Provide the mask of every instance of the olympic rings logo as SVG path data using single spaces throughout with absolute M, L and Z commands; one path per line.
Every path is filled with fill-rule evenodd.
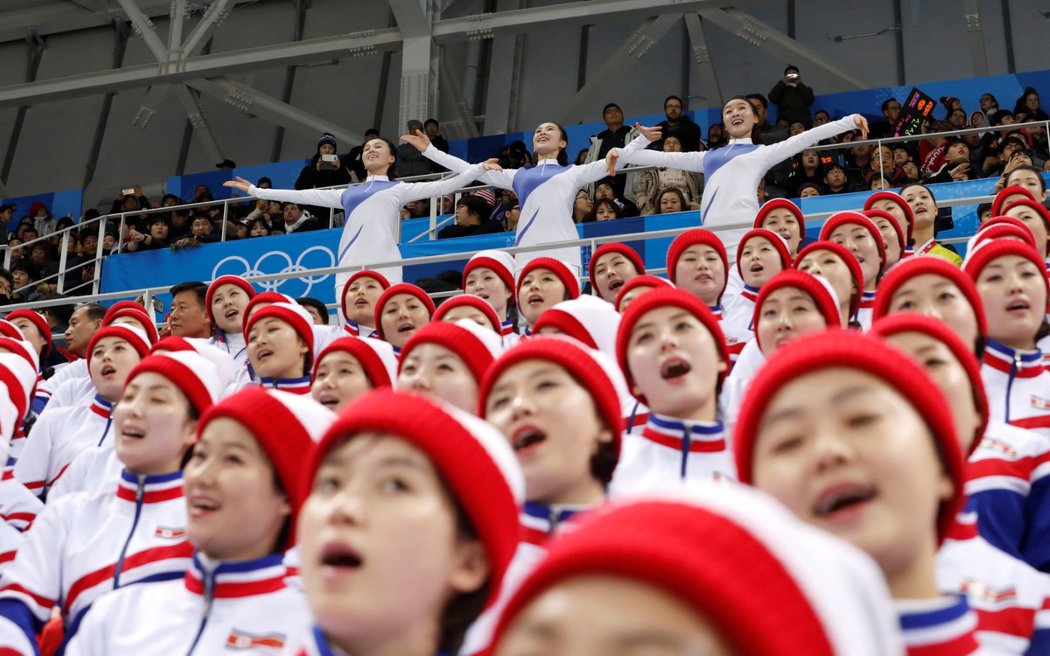
M 313 246 L 302 251 L 294 262 L 289 254 L 283 251 L 270 251 L 262 254 L 252 266 L 244 256 L 234 255 L 226 257 L 218 262 L 213 269 L 211 276 L 213 280 L 222 275 L 237 275 L 247 279 L 264 275 L 298 273 L 315 269 L 329 268 L 335 266 L 335 256 L 332 250 L 323 246 Z M 328 280 L 329 274 L 323 275 L 309 275 L 255 283 L 266 291 L 279 291 L 293 297 L 309 296 L 313 286 Z M 300 292 L 296 286 L 301 284 L 306 287 Z M 288 289 L 280 289 L 287 284 L 296 292 Z

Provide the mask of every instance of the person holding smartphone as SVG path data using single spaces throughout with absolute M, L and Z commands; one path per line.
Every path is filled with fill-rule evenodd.
M 777 105 L 777 118 L 785 118 L 790 122 L 800 121 L 807 129 L 813 126 L 810 109 L 815 97 L 812 89 L 800 81 L 799 67 L 789 64 L 784 71 L 784 76 L 770 91 L 768 95 L 770 101 Z
M 296 190 L 330 187 L 349 184 L 352 180 L 351 173 L 348 163 L 343 161 L 337 153 L 337 142 L 335 136 L 326 132 L 319 139 L 316 152 L 302 169 L 294 185 Z M 322 218 L 325 226 L 331 211 L 329 208 L 317 206 L 303 206 L 312 216 Z

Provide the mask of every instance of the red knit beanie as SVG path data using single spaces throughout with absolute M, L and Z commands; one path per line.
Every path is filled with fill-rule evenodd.
M 622 302 L 625 296 L 631 291 L 639 287 L 660 288 L 674 288 L 674 284 L 668 280 L 654 275 L 644 274 L 631 279 L 624 284 L 619 291 L 615 300 L 614 305 L 618 311 L 621 311 Z
M 991 207 L 991 212 L 994 217 L 1003 213 L 1007 198 L 1011 196 L 1020 195 L 1034 201 L 1038 200 L 1032 192 L 1028 188 L 1017 185 L 1011 185 L 1000 190 L 994 197 Z
M 244 325 L 244 334 L 247 341 L 253 326 L 264 318 L 270 317 L 279 319 L 290 325 L 303 340 L 309 349 L 308 358 L 312 358 L 314 344 L 313 319 L 304 308 L 296 303 L 287 303 L 281 302 L 263 307 L 255 311 L 249 316 Z
M 975 249 L 989 242 L 1009 238 L 1020 240 L 1032 248 L 1036 247 L 1034 236 L 1029 227 L 1019 221 L 1020 226 L 1002 221 L 1011 217 L 999 217 L 993 224 L 991 220 L 985 223 L 975 234 L 968 248 Z
M 34 370 L 34 383 L 36 380 L 36 372 L 39 368 L 39 358 L 31 344 L 26 339 L 10 337 L 6 336 L 0 336 L 0 349 L 19 356 Z
M 311 484 L 327 453 L 361 433 L 385 433 L 398 437 L 424 452 L 446 486 L 457 507 L 463 511 L 483 546 L 489 566 L 489 604 L 497 598 L 503 576 L 517 548 L 519 531 L 518 510 L 524 496 L 524 478 L 506 438 L 490 424 L 441 402 L 411 392 L 387 390 L 376 390 L 349 403 L 316 446 L 308 454 L 302 478 L 303 499 L 309 495 Z
M 632 263 L 638 275 L 645 275 L 645 268 L 644 263 L 640 255 L 632 248 L 626 244 L 617 242 L 603 244 L 596 249 L 592 253 L 589 263 L 589 279 L 593 287 L 595 284 L 595 270 L 599 259 L 604 256 L 611 253 L 617 253 L 623 256 Z
M 613 368 L 611 362 L 604 364 L 599 352 L 593 351 L 573 341 L 554 336 L 537 336 L 521 343 L 507 351 L 491 365 L 486 372 L 479 389 L 479 416 L 485 416 L 488 397 L 500 376 L 510 368 L 520 363 L 537 360 L 551 362 L 568 372 L 590 395 L 604 424 L 613 434 L 617 459 L 620 452 L 621 433 L 623 426 L 621 402 L 613 378 L 615 371 L 606 371 L 606 366 Z
M 356 272 L 350 276 L 342 288 L 340 300 L 340 309 L 345 319 L 350 320 L 345 310 L 347 296 L 351 285 L 357 280 L 364 277 L 368 277 L 376 280 L 384 291 L 391 286 L 389 281 L 384 275 L 374 270 L 366 269 Z
M 225 387 L 216 366 L 205 357 L 192 351 L 165 351 L 149 355 L 141 360 L 128 375 L 125 382 L 125 388 L 138 375 L 145 372 L 156 373 L 174 383 L 186 396 L 198 414 L 202 414 L 222 396 Z
M 19 340 L 24 340 L 25 336 L 19 328 L 9 321 L 5 319 L 0 319 L 0 335 Z
M 667 276 L 671 282 L 677 284 L 676 277 L 676 270 L 678 262 L 685 250 L 692 246 L 699 244 L 706 245 L 716 250 L 721 259 L 728 280 L 729 268 L 728 257 L 725 247 L 718 235 L 706 229 L 698 228 L 685 231 L 676 237 L 669 247 L 667 254 Z
M 125 306 L 120 308 L 112 308 L 106 313 L 101 326 L 113 325 L 114 321 L 120 318 L 130 318 L 140 322 L 152 345 L 159 340 L 159 334 L 149 314 L 140 307 L 134 308 Z
M 808 548 L 794 541 L 801 528 L 793 517 L 781 517 L 782 509 L 774 504 L 747 512 L 757 498 L 763 507 L 768 501 L 753 491 L 738 487 L 717 490 L 744 513 L 721 504 L 696 503 L 690 498 L 642 498 L 629 503 L 611 504 L 586 514 L 574 529 L 555 538 L 546 555 L 511 597 L 494 630 L 492 643 L 496 648 L 514 621 L 535 599 L 562 583 L 578 577 L 598 576 L 638 582 L 672 597 L 704 619 L 729 645 L 728 653 L 769 656 L 829 656 L 846 653 L 833 646 L 828 619 L 822 616 L 821 605 L 812 599 L 807 573 L 799 572 L 797 551 Z M 767 532 L 758 529 L 764 521 L 774 521 L 785 545 L 778 545 Z
M 1026 258 L 1037 267 L 1046 290 L 1048 307 L 1050 307 L 1050 282 L 1046 274 L 1046 264 L 1036 250 L 1024 243 L 1011 240 L 1001 240 L 1003 241 L 988 242 L 972 250 L 963 266 L 963 271 L 973 280 L 975 285 L 982 270 L 989 264 L 999 258 L 1009 255 L 1013 255 Z
M 623 314 L 617 334 L 617 360 L 629 388 L 638 400 L 645 403 L 644 395 L 634 393 L 634 379 L 627 364 L 627 352 L 631 334 L 636 323 L 652 310 L 670 306 L 682 308 L 691 314 L 705 326 L 713 338 L 721 360 L 727 365 L 731 363 L 724 335 L 721 328 L 719 319 L 698 299 L 691 294 L 679 289 L 654 289 L 636 298 Z M 726 375 L 723 371 L 718 377 L 719 385 Z
M 845 225 L 857 225 L 868 231 L 876 246 L 880 261 L 879 274 L 884 273 L 886 264 L 885 242 L 881 233 L 876 225 L 866 216 L 862 213 L 846 211 L 848 212 L 839 212 L 831 216 L 821 229 L 820 236 L 821 240 L 831 241 L 831 234 L 838 228 Z
M 505 285 L 508 291 L 512 291 L 516 288 L 514 280 L 514 263 L 513 256 L 504 251 L 496 250 L 486 250 L 479 252 L 470 258 L 463 272 L 463 289 L 466 290 L 466 279 L 472 271 L 481 268 L 487 268 L 493 271 Z M 513 293 L 511 302 L 513 302 Z
M 864 275 L 859 263 L 851 251 L 839 244 L 825 240 L 820 240 L 811 243 L 798 252 L 793 263 L 793 268 L 797 269 L 804 258 L 815 251 L 822 250 L 829 251 L 838 257 L 845 265 L 850 272 L 853 281 L 857 288 L 857 293 L 851 297 L 849 312 L 851 317 L 856 315 L 865 286 Z
M 136 327 L 124 324 L 114 324 L 100 328 L 94 333 L 85 352 L 85 356 L 89 361 L 96 345 L 101 339 L 108 337 L 117 337 L 126 341 L 138 352 L 140 358 L 144 358 L 150 352 L 151 344 L 146 333 Z
M 1025 198 L 1011 202 L 1002 209 L 1003 214 L 1005 215 L 1014 208 L 1022 207 L 1026 207 L 1035 211 L 1039 214 L 1048 230 L 1050 232 L 1050 213 L 1044 205 L 1037 201 Z
M 964 502 L 964 461 L 954 429 L 954 420 L 944 395 L 921 366 L 897 349 L 890 346 L 880 339 L 848 331 L 830 331 L 802 337 L 771 357 L 751 382 L 739 411 L 733 441 L 738 476 L 741 483 L 753 484 L 753 456 L 759 429 L 766 410 L 782 387 L 807 375 L 828 369 L 844 368 L 859 371 L 877 378 L 896 390 L 916 411 L 926 424 L 942 462 L 954 485 L 953 497 L 942 504 L 938 516 L 938 537 L 942 541 Z
M 907 202 L 901 195 L 895 192 L 882 190 L 875 193 L 868 197 L 863 208 L 865 211 L 873 208 L 874 204 L 879 201 L 886 200 L 896 203 L 902 210 L 906 216 L 908 225 L 904 227 L 907 240 L 910 244 L 913 238 L 914 214 Z
M 752 321 L 752 325 L 758 325 L 762 307 L 764 303 L 773 292 L 786 288 L 796 288 L 809 295 L 817 309 L 825 319 L 825 324 L 828 329 L 833 329 L 841 327 L 841 320 L 837 303 L 824 280 L 818 280 L 816 276 L 796 270 L 790 269 L 777 274 L 764 284 L 756 300 Z M 761 343 L 758 331 L 755 329 L 755 339 L 761 349 Z
M 433 313 L 432 322 L 448 321 L 444 317 L 452 310 L 461 307 L 470 307 L 483 313 L 494 331 L 498 334 L 502 334 L 502 322 L 490 303 L 484 299 L 470 294 L 464 294 L 446 299 Z
M 43 353 L 47 353 L 53 346 L 52 330 L 44 316 L 34 310 L 20 309 L 11 312 L 5 317 L 7 321 L 12 322 L 20 318 L 30 321 L 36 328 L 45 341 L 45 345 Z
M 223 275 L 213 281 L 209 286 L 206 293 L 205 306 L 207 312 L 213 324 L 215 323 L 215 318 L 212 311 L 212 301 L 215 293 L 219 287 L 229 284 L 235 285 L 244 291 L 250 301 L 256 295 L 256 291 L 252 285 L 244 278 L 234 275 Z
M 502 335 L 488 331 L 467 318 L 456 322 L 432 322 L 417 330 L 402 348 L 398 366 L 399 375 L 412 350 L 423 344 L 434 344 L 444 347 L 459 357 L 468 368 L 476 382 L 480 383 L 487 369 L 501 353 Z
M 344 352 L 354 357 L 363 369 L 373 388 L 391 387 L 396 378 L 397 366 L 397 358 L 389 344 L 380 340 L 347 336 L 334 340 L 325 347 L 318 356 L 314 366 L 312 378 L 316 381 L 317 369 L 326 356 L 334 352 Z
M 761 238 L 766 240 L 777 250 L 782 266 L 782 270 L 790 267 L 791 263 L 791 256 L 786 243 L 782 237 L 773 231 L 762 228 L 757 228 L 749 231 L 743 235 L 738 245 L 736 256 L 738 272 L 742 277 L 741 260 L 744 249 L 747 243 L 754 238 Z
M 889 223 L 895 234 L 900 251 L 903 254 L 907 245 L 907 239 L 901 227 L 897 218 L 885 210 L 872 209 L 866 210 L 861 213 L 868 218 L 874 223 L 876 218 L 880 218 L 885 220 Z
M 292 508 L 287 541 L 279 548 L 283 551 L 294 546 L 297 515 L 304 499 L 303 458 L 331 425 L 337 415 L 310 398 L 276 390 L 267 390 L 258 386 L 249 386 L 223 399 L 207 410 L 198 422 L 197 437 L 199 441 L 209 423 L 218 418 L 232 419 L 248 430 L 265 453 Z
M 904 333 L 921 333 L 947 346 L 955 358 L 963 367 L 970 382 L 975 407 L 980 417 L 980 421 L 970 442 L 969 449 L 964 455 L 967 459 L 975 451 L 983 436 L 989 420 L 989 406 L 981 374 L 981 365 L 972 351 L 972 347 L 967 345 L 941 321 L 924 315 L 908 312 L 903 312 L 884 317 L 873 323 L 870 330 L 870 334 L 887 338 Z
M 593 296 L 583 296 L 579 298 L 561 302 L 546 310 L 537 318 L 532 327 L 533 334 L 538 334 L 545 328 L 552 328 L 583 343 L 590 348 L 604 352 L 608 356 L 615 359 L 617 331 L 621 317 L 610 303 Z
M 760 207 L 754 221 L 753 228 L 763 228 L 762 224 L 767 215 L 774 210 L 783 209 L 790 211 L 798 221 L 800 237 L 805 238 L 805 220 L 800 208 L 789 200 L 781 198 L 777 198 L 768 201 Z
M 248 318 L 255 309 L 265 304 L 281 303 L 294 304 L 295 300 L 289 296 L 275 291 L 264 291 L 257 294 L 250 299 L 244 310 L 242 318 L 242 323 L 246 323 Z M 244 331 L 245 336 L 248 331 Z
M 569 298 L 574 299 L 580 296 L 580 283 L 575 274 L 562 261 L 548 257 L 540 257 L 529 261 L 518 274 L 518 284 L 516 288 L 516 294 L 521 292 L 522 283 L 528 274 L 538 269 L 547 269 L 557 276 L 564 286 Z
M 434 303 L 426 292 L 418 286 L 408 283 L 398 283 L 386 289 L 376 302 L 374 310 L 374 319 L 376 332 L 378 336 L 383 337 L 381 319 L 384 306 L 388 302 L 395 296 L 401 294 L 407 294 L 412 296 L 419 300 L 428 311 L 428 317 L 432 318 L 436 309 Z
M 890 271 L 880 283 L 871 319 L 876 320 L 889 314 L 893 298 L 902 286 L 916 276 L 927 275 L 936 275 L 953 283 L 961 292 L 970 305 L 976 318 L 979 334 L 987 335 L 987 326 L 982 302 L 973 281 L 965 272 L 948 261 L 935 257 L 913 257 L 901 262 Z

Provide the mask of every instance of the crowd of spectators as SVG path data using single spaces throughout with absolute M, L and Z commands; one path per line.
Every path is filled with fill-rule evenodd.
M 11 267 L 0 272 L 0 294 L 15 302 L 36 300 L 56 292 L 60 255 L 66 248 L 65 292 L 93 281 L 97 257 L 122 252 L 191 247 L 209 243 L 317 230 L 342 225 L 341 210 L 262 200 L 188 208 L 174 206 L 214 201 L 212 190 L 199 184 L 190 199 L 169 194 L 150 200 L 138 185 L 120 189 L 108 211 L 124 214 L 124 220 L 109 219 L 102 231 L 101 252 L 97 222 L 63 239 L 53 233 L 73 225 L 72 217 L 55 218 L 44 203 L 34 203 L 25 216 L 15 217 L 15 205 L 0 206 L 0 236 L 11 249 Z M 1029 86 L 1011 107 L 1002 108 L 993 94 L 982 94 L 979 108 L 965 108 L 957 97 L 944 97 L 914 139 L 876 146 L 851 142 L 859 139 L 859 132 L 846 132 L 771 168 L 757 193 L 762 198 L 799 198 L 892 188 L 911 182 L 937 183 L 1002 176 L 1021 166 L 1050 171 L 1048 136 L 1042 126 L 992 131 L 989 127 L 1048 120 L 1037 90 Z M 580 191 L 572 208 L 574 222 L 583 223 L 698 209 L 704 183 L 702 174 L 667 168 L 641 170 L 610 177 Z M 815 96 L 796 66 L 789 66 L 768 94 L 746 94 L 760 120 L 752 139 L 767 145 L 835 119 L 824 110 L 811 111 Z M 439 216 L 451 215 L 436 236 L 450 238 L 515 230 L 521 206 L 513 190 L 488 189 L 440 199 Z M 361 145 L 340 155 L 336 137 L 325 132 L 294 184 L 297 189 L 339 186 L 365 180 Z M 714 123 L 704 128 L 689 118 L 683 98 L 671 94 L 664 101 L 663 139 L 649 146 L 664 151 L 685 152 L 714 150 L 728 145 L 723 123 Z M 622 147 L 637 135 L 618 104 L 612 101 L 601 109 L 605 129 L 592 136 L 590 148 L 579 151 L 577 165 L 602 159 L 611 148 Z M 406 143 L 398 148 L 398 178 L 438 173 L 444 170 Z M 891 97 L 880 105 L 881 119 L 871 122 L 871 138 L 892 138 L 901 110 L 901 101 Z M 503 168 L 531 167 L 532 155 L 524 142 L 514 140 L 496 154 Z M 437 148 L 447 152 L 448 144 L 436 119 L 408 121 L 408 131 L 423 130 Z M 402 219 L 430 217 L 430 202 L 423 200 L 406 204 L 401 213 Z M 926 136 L 922 135 L 973 128 L 956 136 Z M 272 188 L 272 181 L 264 177 L 255 182 L 261 188 Z M 100 215 L 92 208 L 81 219 L 84 223 Z M 380 136 L 377 129 L 365 131 L 366 140 Z M 767 121 L 771 106 L 776 106 L 776 122 Z M 218 166 L 231 169 L 234 163 L 227 161 Z M 169 211 L 143 212 L 171 207 Z

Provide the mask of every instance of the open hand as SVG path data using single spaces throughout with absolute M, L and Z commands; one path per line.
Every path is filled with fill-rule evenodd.
M 869 130 L 869 125 L 867 120 L 864 116 L 857 114 L 854 118 L 855 125 L 861 132 L 861 140 L 866 140 Z
M 616 148 L 612 148 L 607 154 L 605 158 L 607 174 L 610 176 L 616 175 L 616 165 L 620 156 L 620 149 Z
M 224 181 L 223 186 L 235 189 L 247 194 L 251 183 L 247 180 L 238 176 L 234 179 L 236 180 Z
M 636 122 L 634 126 L 644 137 L 650 141 L 656 141 L 662 138 L 662 126 L 649 127 L 643 126 Z
M 424 151 L 430 146 L 431 142 L 428 136 L 421 130 L 417 130 L 412 134 L 400 136 L 400 140 L 413 146 L 422 153 Z
M 491 158 L 482 163 L 483 170 L 488 171 L 503 171 L 498 158 Z

